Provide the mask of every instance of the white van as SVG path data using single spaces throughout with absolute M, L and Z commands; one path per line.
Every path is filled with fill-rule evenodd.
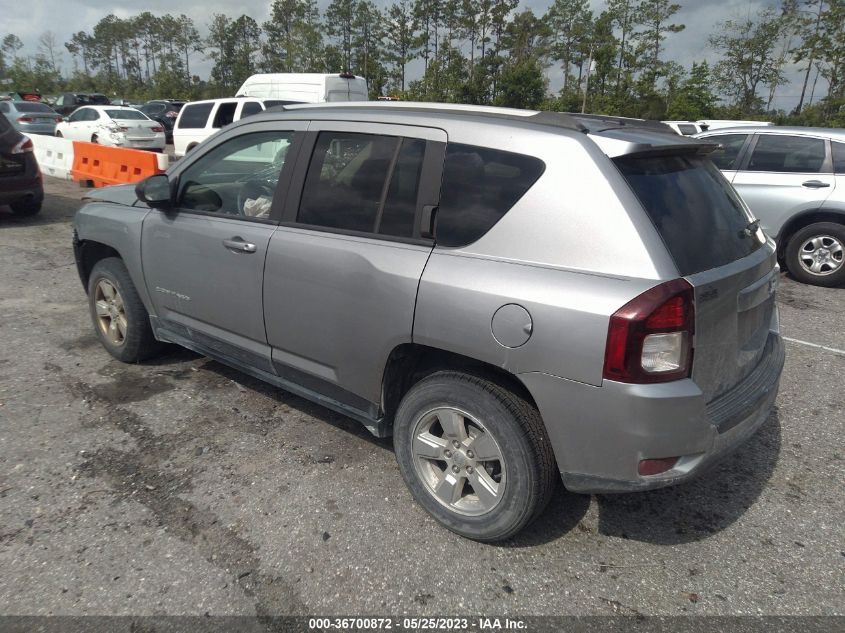
M 704 131 L 711 131 L 717 129 L 729 127 L 748 126 L 772 126 L 774 123 L 762 121 L 734 120 L 700 120 L 696 122 L 702 127 Z
M 677 134 L 685 136 L 689 136 L 703 132 L 705 128 L 704 128 L 698 123 L 691 121 L 661 121 L 665 124 L 672 128 Z
M 234 97 L 191 102 L 184 105 L 181 109 L 174 125 L 173 134 L 174 155 L 181 158 L 190 150 L 224 126 L 250 115 L 259 113 L 270 107 L 278 105 L 285 105 L 283 101 L 270 99 L 242 98 Z
M 366 80 L 349 73 L 333 74 L 301 73 L 272 73 L 270 74 L 256 74 L 249 77 L 235 94 L 239 96 L 279 100 L 289 103 L 314 103 L 348 101 L 368 101 L 368 95 Z

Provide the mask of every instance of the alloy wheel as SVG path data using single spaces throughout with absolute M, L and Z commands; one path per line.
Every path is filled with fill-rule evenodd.
M 108 279 L 102 279 L 96 284 L 94 302 L 98 325 L 102 333 L 113 345 L 120 346 L 125 342 L 128 326 L 123 299 L 115 286 Z
M 838 238 L 828 235 L 818 235 L 806 240 L 799 250 L 798 255 L 800 264 L 805 271 L 813 275 L 824 276 L 834 273 L 843 266 L 843 258 L 845 251 L 842 244 Z
M 416 472 L 428 492 L 440 503 L 452 511 L 466 516 L 477 516 L 492 511 L 501 501 L 506 483 L 506 473 L 504 457 L 496 440 L 481 422 L 464 411 L 450 407 L 441 407 L 423 414 L 416 422 L 412 436 L 412 454 Z

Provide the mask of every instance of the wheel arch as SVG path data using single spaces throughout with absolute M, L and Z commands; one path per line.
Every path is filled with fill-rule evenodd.
M 845 209 L 835 209 L 826 207 L 810 210 L 797 214 L 789 219 L 781 229 L 776 238 L 778 258 L 783 261 L 788 242 L 796 232 L 812 224 L 822 222 L 831 222 L 845 225 Z
M 77 247 L 78 249 L 77 264 L 79 275 L 86 292 L 88 292 L 88 282 L 92 271 L 97 262 L 110 257 L 115 257 L 123 260 L 123 257 L 118 250 L 107 244 L 93 240 L 80 240 Z
M 442 349 L 414 343 L 404 343 L 394 347 L 388 357 L 383 374 L 382 387 L 381 408 L 387 428 L 392 428 L 394 416 L 403 397 L 415 384 L 437 371 L 448 370 L 464 371 L 487 379 L 518 394 L 536 408 L 536 403 L 528 390 L 516 375 L 501 368 L 480 360 Z

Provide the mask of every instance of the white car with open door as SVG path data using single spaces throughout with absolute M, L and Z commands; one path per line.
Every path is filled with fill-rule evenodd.
M 164 130 L 160 123 L 152 120 L 141 112 L 131 107 L 108 106 L 85 106 L 77 109 L 65 120 L 56 126 L 56 136 L 78 141 L 84 141 L 106 145 L 163 152 L 166 143 Z

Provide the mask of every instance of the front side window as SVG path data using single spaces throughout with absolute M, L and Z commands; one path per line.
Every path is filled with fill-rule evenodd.
M 198 159 L 181 174 L 179 180 L 178 205 L 180 209 L 211 213 L 216 213 L 248 219 L 268 219 L 278 180 L 294 135 L 293 131 L 269 131 L 246 134 L 230 139 Z
M 365 232 L 374 232 L 383 204 L 386 182 L 394 156 L 400 147 L 401 138 L 375 135 L 340 132 L 320 132 L 308 170 L 297 219 L 299 223 L 336 229 Z
M 535 157 L 474 146 L 450 143 L 447 147 L 441 189 L 441 201 L 436 217 L 436 239 L 439 246 L 464 246 L 477 240 L 493 227 L 532 186 L 542 174 L 545 168 L 544 162 Z
M 822 169 L 825 159 L 825 140 L 798 136 L 767 134 L 761 134 L 758 138 L 747 169 L 751 171 L 796 173 L 819 173 Z
M 178 122 L 179 129 L 200 129 L 205 128 L 209 116 L 214 105 L 213 103 L 198 103 L 200 104 L 189 105 L 185 107 Z
M 736 168 L 736 162 L 739 154 L 747 138 L 748 134 L 728 134 L 712 137 L 707 137 L 703 139 L 707 142 L 715 142 L 719 144 L 718 148 L 708 155 L 714 164 L 721 170 L 731 170 Z

